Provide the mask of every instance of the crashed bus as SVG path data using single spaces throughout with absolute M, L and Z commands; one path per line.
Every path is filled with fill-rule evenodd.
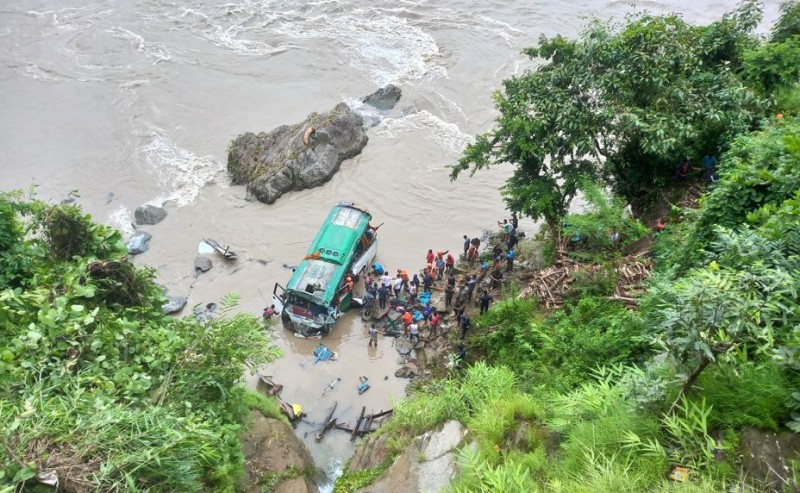
M 348 274 L 354 283 L 370 266 L 377 253 L 377 228 L 370 226 L 371 215 L 365 210 L 349 202 L 340 202 L 331 210 L 311 244 L 302 262 L 295 268 L 292 276 L 285 287 L 276 283 L 273 292 L 273 300 L 285 327 L 302 337 L 325 336 L 332 330 L 337 319 L 350 308 L 353 298 L 352 288 L 347 283 Z

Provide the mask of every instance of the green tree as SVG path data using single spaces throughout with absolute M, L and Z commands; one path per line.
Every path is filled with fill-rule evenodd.
M 554 229 L 565 214 L 583 179 L 604 179 L 628 200 L 637 198 L 672 173 L 677 162 L 685 155 L 698 157 L 725 147 L 731 137 L 750 128 L 767 105 L 742 84 L 732 67 L 740 65 L 742 51 L 756 43 L 749 34 L 761 15 L 757 2 L 748 1 L 735 12 L 708 26 L 691 26 L 675 15 L 632 17 L 621 27 L 594 21 L 578 40 L 542 37 L 538 46 L 524 50 L 528 56 L 544 60 L 540 66 L 504 81 L 502 91 L 495 94 L 495 104 L 500 113 L 493 130 L 477 136 L 450 173 L 453 180 L 465 169 L 473 172 L 500 163 L 512 163 L 514 172 L 501 191 L 509 208 L 546 221 Z
M 770 40 L 776 43 L 780 43 L 800 34 L 800 4 L 795 0 L 786 0 L 781 5 L 781 15 L 778 21 L 773 27 Z

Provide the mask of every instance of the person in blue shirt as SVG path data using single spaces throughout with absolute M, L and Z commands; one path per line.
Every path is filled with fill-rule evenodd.
M 717 160 L 715 156 L 711 155 L 706 155 L 703 159 L 703 177 L 711 181 L 715 181 L 715 169 L 717 165 Z
M 513 266 L 514 260 L 516 255 L 514 250 L 513 249 L 509 249 L 506 255 L 507 265 L 506 271 L 510 272 L 511 271 L 513 270 Z
M 377 276 L 381 276 L 384 274 L 385 270 L 383 266 L 379 263 L 376 262 L 376 263 L 372 265 L 373 271 Z
M 429 301 L 423 308 L 423 312 L 422 310 L 424 320 L 428 321 L 434 310 Z

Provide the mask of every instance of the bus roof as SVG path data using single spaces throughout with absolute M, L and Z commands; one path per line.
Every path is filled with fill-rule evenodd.
M 354 253 L 362 236 L 366 230 L 371 217 L 368 213 L 350 205 L 339 204 L 332 209 L 309 247 L 306 258 L 296 269 L 286 287 L 287 291 L 292 291 L 318 304 L 330 305 L 342 280 L 346 274 Z
M 358 242 L 366 230 L 371 216 L 366 212 L 351 206 L 338 205 L 333 207 L 308 249 L 307 255 L 318 255 L 321 259 L 338 264 L 348 264 Z

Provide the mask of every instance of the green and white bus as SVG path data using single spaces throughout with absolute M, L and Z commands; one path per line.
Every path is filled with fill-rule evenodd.
M 354 295 L 347 282 L 348 275 L 353 283 L 368 269 L 377 253 L 377 229 L 370 225 L 371 215 L 365 210 L 349 202 L 340 202 L 331 210 L 311 244 L 302 262 L 296 267 L 292 276 L 285 287 L 277 283 L 273 291 L 273 301 L 285 326 L 294 331 L 295 335 L 305 337 L 324 336 L 330 332 L 339 316 L 349 310 Z

